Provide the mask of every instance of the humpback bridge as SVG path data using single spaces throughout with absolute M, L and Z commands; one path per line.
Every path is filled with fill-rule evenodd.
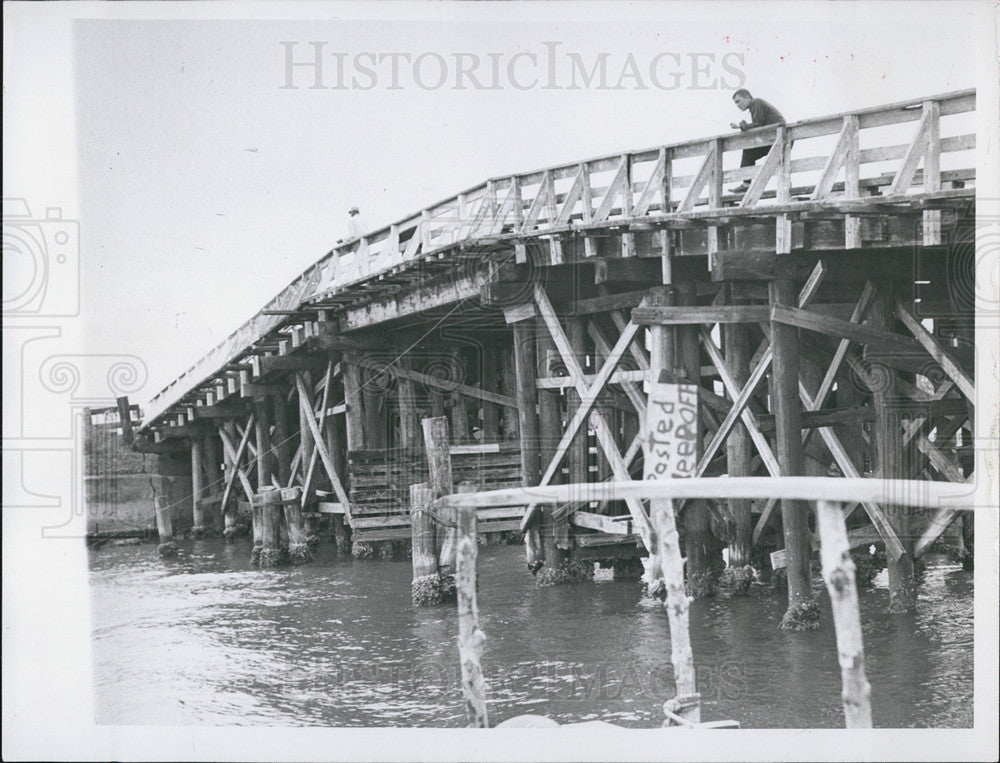
M 365 553 L 367 544 L 410 538 L 409 487 L 430 474 L 421 419 L 447 417 L 454 482 L 469 481 L 477 490 L 632 480 L 641 475 L 649 383 L 694 385 L 697 402 L 692 477 L 829 475 L 965 482 L 972 476 L 975 174 L 974 91 L 962 91 L 825 117 L 602 157 L 488 181 L 330 251 L 274 297 L 265 307 L 150 400 L 135 445 L 151 452 L 191 452 L 191 496 L 173 512 L 173 524 L 233 530 L 260 490 L 272 486 L 289 491 L 310 527 L 327 517 Z M 730 564 L 742 565 L 783 547 L 792 600 L 808 590 L 812 535 L 802 503 L 788 499 L 691 499 L 679 514 L 689 576 L 716 568 L 726 547 Z M 522 530 L 535 563 L 553 567 L 574 559 L 626 559 L 647 553 L 650 517 L 642 499 L 584 496 L 561 505 L 483 508 L 480 531 Z M 846 508 L 854 543 L 882 543 L 888 555 L 894 604 L 911 604 L 913 561 L 957 519 L 950 508 L 918 515 L 866 499 Z M 756 167 L 737 168 L 741 150 L 771 146 Z M 730 193 L 727 185 L 749 179 L 746 192 Z

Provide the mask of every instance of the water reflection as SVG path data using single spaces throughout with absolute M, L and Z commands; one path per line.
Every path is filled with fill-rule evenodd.
M 462 726 L 465 720 L 458 678 L 454 607 L 413 608 L 410 603 L 410 562 L 361 561 L 339 558 L 331 545 L 322 547 L 313 565 L 262 573 L 249 567 L 250 544 L 203 540 L 183 545 L 177 558 L 160 561 L 153 546 L 106 547 L 91 553 L 95 688 L 99 722 L 119 724 L 177 724 L 367 726 Z M 482 626 L 488 637 L 482 658 L 494 721 L 522 713 L 544 713 L 564 722 L 599 718 L 635 728 L 660 725 L 662 701 L 673 694 L 667 621 L 660 604 L 641 597 L 639 583 L 601 579 L 592 584 L 536 589 L 517 547 L 490 547 L 481 551 L 480 603 Z M 782 595 L 694 602 L 691 611 L 692 642 L 706 719 L 735 718 L 746 727 L 841 727 L 840 680 L 828 603 L 823 602 L 822 629 L 807 633 L 787 633 L 777 627 L 785 605 Z M 875 725 L 883 727 L 969 727 L 972 723 L 972 576 L 954 567 L 929 569 L 915 615 L 888 615 L 884 589 L 863 594 L 861 605 Z

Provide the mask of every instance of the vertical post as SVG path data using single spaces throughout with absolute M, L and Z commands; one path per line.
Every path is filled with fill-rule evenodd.
M 517 402 L 517 429 L 519 436 L 522 486 L 529 487 L 537 485 L 540 476 L 541 462 L 539 419 L 536 410 L 539 402 L 536 384 L 536 346 L 533 319 L 528 319 L 513 323 L 515 384 L 514 389 Z M 534 572 L 542 565 L 543 559 L 538 528 L 534 525 L 525 531 L 526 557 L 527 566 Z
M 724 346 L 726 364 L 736 384 L 742 389 L 748 380 L 750 358 L 749 333 L 745 325 L 733 323 L 724 325 Z M 735 536 L 730 551 L 730 565 L 735 568 L 750 564 L 753 525 L 751 511 L 752 500 L 746 499 L 730 499 L 729 503 L 735 526 Z M 729 477 L 752 476 L 752 451 L 748 432 L 741 421 L 737 421 L 726 440 L 727 473 Z
M 130 445 L 133 440 L 133 433 L 129 400 L 127 396 L 123 396 L 116 399 L 119 420 L 121 427 L 122 438 L 125 445 Z
M 589 459 L 588 444 L 588 435 L 589 425 L 585 422 L 574 437 L 567 452 L 569 482 L 573 484 L 585 483 L 589 481 L 588 463 Z M 567 320 L 567 339 L 581 369 L 587 372 L 586 326 L 583 319 L 574 317 Z M 569 522 L 568 514 L 562 512 L 563 516 L 554 521 L 555 545 L 563 551 L 570 551 Z M 569 422 L 581 404 L 581 397 L 574 387 L 567 390 L 565 422 Z
M 190 438 L 191 450 L 192 509 L 193 515 L 192 535 L 197 538 L 205 531 L 203 511 L 201 501 L 204 496 L 203 455 L 203 444 L 202 437 L 196 434 Z
M 843 513 L 839 504 L 820 500 L 817 504 L 817 521 L 820 537 L 823 576 L 829 593 L 835 628 L 839 662 L 842 676 L 842 697 L 846 728 L 871 728 L 870 686 L 866 677 L 861 623 L 855 577 L 855 566 L 852 559 Z
M 447 418 L 441 417 L 422 420 L 423 433 L 429 473 L 429 481 L 433 500 L 452 493 L 454 489 L 451 465 Z M 456 532 L 454 511 L 441 511 L 440 516 L 441 523 L 437 530 L 437 547 L 439 551 L 439 570 L 443 576 L 454 576 Z
M 903 459 L 902 432 L 899 414 L 896 408 L 898 391 L 895 372 L 886 366 L 880 376 L 885 383 L 876 384 L 873 390 L 873 403 L 875 410 L 875 435 L 880 473 L 884 481 L 907 477 Z M 904 548 L 904 553 L 897 559 L 888 554 L 887 563 L 889 582 L 890 612 L 912 611 L 916 605 L 916 593 L 912 552 L 914 541 L 908 506 L 898 505 L 885 505 L 883 509 Z M 880 286 L 869 312 L 868 323 L 873 329 L 890 330 L 894 322 L 893 295 Z
M 315 448 L 315 441 L 311 430 L 307 422 L 306 415 L 313 410 L 313 404 L 308 395 L 302 395 L 300 389 L 297 395 L 298 402 L 299 420 L 298 425 L 300 448 L 300 461 L 303 478 L 303 485 L 305 485 L 304 477 L 308 472 Z M 301 371 L 305 389 L 310 392 L 313 390 L 311 374 L 307 371 Z M 309 500 L 310 496 L 303 496 L 304 500 Z M 288 485 L 284 481 L 282 485 Z
M 281 566 L 285 561 L 284 550 L 281 546 L 282 500 L 280 490 L 269 486 L 260 492 L 262 519 L 262 547 L 260 555 L 260 568 Z
M 361 375 L 359 366 L 354 362 L 354 358 L 345 355 L 341 361 L 344 389 L 346 416 L 346 435 L 348 451 L 364 450 L 367 446 L 364 427 L 363 406 L 361 388 Z
M 711 536 L 709 508 L 704 500 L 689 500 L 685 509 L 683 519 L 685 534 L 686 567 L 689 590 L 694 596 L 699 597 L 710 594 L 715 585 L 710 579 L 713 575 L 709 562 Z M 701 385 L 700 345 L 697 325 L 689 324 L 677 328 L 677 359 L 686 379 L 697 388 Z M 679 304 L 685 306 L 693 306 L 697 303 L 695 285 L 692 281 L 676 285 Z M 697 426 L 694 441 L 697 457 L 703 451 L 703 438 L 701 427 Z
M 456 559 L 456 589 L 458 602 L 459 636 L 458 641 L 462 680 L 462 688 L 471 727 L 488 728 L 488 719 L 486 701 L 486 686 L 480 663 L 482 647 L 486 637 L 479 627 L 477 599 L 477 560 L 478 552 L 476 520 L 477 516 L 475 506 L 459 508 L 458 514 L 459 536 Z M 475 486 L 464 484 L 459 486 L 459 493 L 475 492 Z
M 516 347 L 512 346 L 504 349 L 501 358 L 501 377 L 503 394 L 509 397 L 516 398 L 519 377 L 516 368 Z M 508 407 L 503 407 L 502 409 L 504 439 L 510 441 L 517 441 L 519 437 L 519 414 Z M 532 336 L 531 342 L 533 355 L 534 340 Z
M 204 490 L 206 499 L 210 498 L 212 502 L 207 505 L 203 505 L 202 518 L 206 528 L 214 532 L 219 531 L 222 520 L 219 515 L 221 504 L 217 510 L 216 496 L 221 496 L 220 482 L 221 478 L 218 449 L 220 442 L 217 435 L 206 433 L 204 437 L 203 448 L 206 482 Z
M 558 392 L 547 390 L 537 391 L 539 416 L 539 446 L 542 470 L 544 471 L 554 456 L 562 433 L 561 401 Z M 566 560 L 567 554 L 555 543 L 555 529 L 552 520 L 552 505 L 539 506 L 539 521 L 528 531 L 538 533 L 533 536 L 526 535 L 526 544 L 529 555 L 529 567 L 533 566 L 530 556 L 533 550 L 532 543 L 536 543 L 535 552 L 540 545 L 545 565 L 551 569 L 556 569 Z M 549 376 L 548 359 L 550 353 L 555 351 L 555 345 L 541 318 L 536 318 L 537 333 L 536 352 L 539 378 Z M 557 484 L 562 482 L 561 472 L 557 471 L 549 482 Z M 537 572 L 537 562 L 534 566 Z
M 673 373 L 675 368 L 675 328 L 654 324 L 650 328 L 650 383 L 657 382 L 663 369 Z M 659 555 L 660 542 L 656 542 L 649 551 L 644 578 L 646 595 L 659 596 L 664 589 L 663 567 Z M 666 286 L 650 289 L 649 300 L 650 306 L 674 306 L 674 295 L 671 283 L 670 253 L 663 256 L 663 280 Z M 674 517 L 673 505 L 671 501 L 671 517 Z M 639 422 L 640 427 L 645 426 L 646 422 Z M 651 518 L 653 510 L 651 505 L 650 510 Z M 669 195 L 669 188 L 664 192 Z M 667 194 L 664 199 L 670 199 Z M 670 169 L 669 163 L 666 169 Z M 683 577 L 683 566 L 681 573 Z
M 499 366 L 497 352 L 494 348 L 482 346 L 481 353 L 481 371 L 482 387 L 483 391 L 497 392 L 499 385 Z M 483 411 L 482 425 L 482 442 L 495 442 L 499 440 L 499 408 L 497 404 L 484 401 L 479 401 Z
M 432 492 L 428 482 L 410 485 L 410 510 L 413 578 L 411 586 L 411 598 L 415 606 L 424 606 L 442 602 L 441 580 L 438 571 L 438 563 L 435 538 L 435 523 L 431 512 Z
M 776 201 L 781 204 L 790 201 L 791 179 L 791 153 L 788 132 L 786 126 L 778 126 L 777 131 L 777 143 L 781 152 L 779 165 L 777 171 Z M 790 214 L 780 214 L 775 217 L 776 229 L 776 253 L 781 254 L 787 254 L 791 252 L 792 240 L 792 226 Z
M 154 504 L 159 542 L 158 551 L 159 555 L 164 557 L 176 555 L 177 551 L 177 547 L 173 538 L 171 515 L 170 506 L 164 507 L 159 496 L 154 494 Z
M 388 377 L 379 378 L 376 374 L 383 373 L 368 368 L 365 374 L 365 382 L 361 396 L 363 400 L 363 422 L 366 442 L 368 447 L 372 449 L 381 449 L 386 447 L 385 436 L 385 427 L 381 407 L 383 403 L 383 391 L 379 385 L 388 382 Z
M 222 504 L 219 509 L 223 512 L 224 535 L 227 540 L 233 540 L 237 532 L 238 506 L 236 498 L 234 494 L 230 499 L 231 508 Z M 224 457 L 227 479 L 235 482 L 236 472 L 241 465 L 233 461 L 228 451 L 224 448 Z M 239 442 L 235 421 L 225 420 L 223 424 L 223 428 L 230 442 L 235 443 Z M 252 501 L 252 495 L 248 498 Z
M 849 199 L 859 198 L 860 194 L 860 159 L 859 136 L 859 121 L 857 115 L 846 115 L 844 119 L 844 126 L 847 131 L 848 141 L 847 151 L 845 155 L 845 181 L 844 198 Z M 845 215 L 845 249 L 852 249 L 860 247 L 862 243 L 861 236 L 861 218 L 856 215 Z
M 414 382 L 410 379 L 400 376 L 397 380 L 397 387 L 400 428 L 400 437 L 399 446 L 407 452 L 414 450 L 420 446 L 420 426 L 415 387 Z M 412 370 L 412 361 L 408 354 L 403 353 L 397 360 L 400 369 L 406 371 Z
M 282 488 L 280 494 L 289 541 L 288 550 L 289 560 L 293 563 L 304 563 L 312 560 L 312 553 L 308 546 L 304 521 L 301 506 L 301 487 Z
M 271 469 L 270 406 L 266 397 L 259 397 L 254 399 L 255 415 L 255 432 L 257 451 L 256 455 L 257 463 L 257 482 L 258 492 L 252 496 L 252 522 L 253 548 L 251 558 L 251 564 L 259 564 L 263 546 L 263 510 L 261 493 L 264 489 L 271 487 Z
M 289 437 L 288 418 L 287 414 L 286 401 L 283 395 L 273 395 L 274 420 L 274 437 L 273 448 L 277 463 L 277 477 L 280 485 L 285 486 L 290 482 L 291 451 Z
M 775 417 L 779 465 L 783 476 L 800 476 L 804 473 L 801 434 L 801 411 L 799 393 L 799 358 L 797 328 L 771 321 L 773 399 L 772 404 Z M 781 500 L 781 511 L 786 557 L 789 608 L 782 622 L 783 627 L 796 627 L 794 620 L 804 614 L 802 608 L 812 600 L 810 564 L 811 542 L 807 519 L 807 506 L 801 501 Z M 795 305 L 797 297 L 793 282 L 787 279 L 769 282 L 769 298 L 772 305 Z M 803 621 L 804 627 L 817 627 L 819 623 Z
M 923 188 L 924 193 L 941 191 L 940 162 L 940 104 L 935 101 L 928 101 L 923 104 L 923 112 L 927 120 L 927 144 L 924 156 L 924 165 Z M 941 210 L 924 210 L 923 215 L 923 244 L 928 247 L 942 244 L 941 227 Z
M 689 630 L 689 600 L 685 590 L 683 564 L 672 499 L 651 499 L 651 522 L 656 537 L 657 557 L 661 566 L 666 592 L 665 604 L 670 632 L 672 662 L 675 676 L 676 696 L 665 704 L 665 709 L 691 723 L 700 723 L 700 696 L 697 691 L 695 670 Z M 651 480 L 690 476 L 696 467 L 697 455 L 687 451 L 694 451 L 691 431 L 681 433 L 681 427 L 697 422 L 697 386 L 664 384 L 652 380 L 648 400 L 646 428 L 648 433 L 648 444 L 644 465 L 644 479 Z

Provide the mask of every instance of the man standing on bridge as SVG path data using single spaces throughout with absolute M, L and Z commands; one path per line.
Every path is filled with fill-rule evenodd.
M 743 111 L 749 111 L 751 118 L 749 123 L 742 119 L 739 123 L 731 123 L 731 127 L 743 131 L 759 127 L 778 124 L 785 125 L 785 119 L 777 109 L 762 98 L 754 98 L 747 89 L 739 89 L 733 94 L 733 99 L 737 107 Z M 767 155 L 771 145 L 752 148 L 743 149 L 741 167 L 753 166 L 757 160 Z M 750 185 L 750 180 L 744 180 L 741 184 L 729 190 L 734 193 L 744 194 Z

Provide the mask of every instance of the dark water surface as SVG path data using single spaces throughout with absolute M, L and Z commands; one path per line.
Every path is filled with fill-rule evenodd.
M 165 724 L 456 727 L 465 723 L 459 686 L 455 605 L 416 609 L 410 603 L 411 563 L 338 559 L 332 546 L 324 545 L 312 565 L 261 573 L 249 566 L 250 543 L 206 540 L 184 543 L 176 560 L 160 560 L 153 545 L 106 547 L 90 552 L 97 721 L 112 724 Z M 524 567 L 521 547 L 481 548 L 479 598 L 481 625 L 488 638 L 482 659 L 492 722 L 523 713 L 543 713 L 563 722 L 601 719 L 629 727 L 656 727 L 663 722 L 662 701 L 673 694 L 667 619 L 660 603 L 643 597 L 638 582 L 616 582 L 601 574 L 595 583 L 538 589 Z M 705 720 L 736 718 L 744 728 L 841 727 L 840 678 L 828 601 L 822 593 L 822 629 L 794 634 L 777 628 L 784 608 L 784 596 L 697 601 L 691 608 L 692 639 Z M 914 615 L 888 615 L 888 592 L 880 588 L 862 595 L 862 619 L 875 725 L 879 727 L 972 727 L 973 718 L 973 576 L 955 567 L 932 567 L 927 573 Z

